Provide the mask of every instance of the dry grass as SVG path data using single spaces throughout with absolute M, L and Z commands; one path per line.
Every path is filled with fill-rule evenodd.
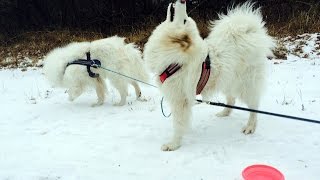
M 273 52 L 274 56 L 278 59 L 287 60 L 288 49 L 285 46 L 283 42 L 279 41 L 277 43 L 277 47 Z
M 289 17 L 288 18 L 285 22 L 279 22 L 275 21 L 268 24 L 267 24 L 270 34 L 276 37 L 294 36 L 299 34 L 308 33 L 315 33 L 320 32 L 320 16 L 319 18 L 320 10 L 320 2 L 319 2 L 315 4 L 307 4 L 310 8 L 305 11 L 300 11 L 293 15 Z
M 102 35 L 100 33 L 88 32 L 82 32 L 60 31 L 38 31 L 36 32 L 27 32 L 20 35 L 12 38 L 8 41 L 4 43 L 0 46 L 0 66 L 5 66 L 16 67 L 20 65 L 24 61 L 28 59 L 32 59 L 32 64 L 37 63 L 38 60 L 43 58 L 46 53 L 52 49 L 74 41 L 81 41 L 97 39 L 102 38 Z
M 0 44 L 0 67 L 8 67 L 12 68 L 21 67 L 34 66 L 41 59 L 51 50 L 57 47 L 60 47 L 72 42 L 91 41 L 103 38 L 108 36 L 101 33 L 96 32 L 78 31 L 62 30 L 57 31 L 45 31 L 27 32 L 20 35 L 12 38 L 5 42 Z M 134 42 L 141 47 L 145 44 L 148 38 L 154 27 L 149 25 L 149 28 L 142 30 L 135 30 L 132 32 L 122 32 L 117 35 L 126 37 L 126 42 Z M 33 62 L 26 62 L 31 60 Z
M 306 59 L 314 59 L 319 57 L 320 53 L 320 33 L 309 34 L 309 33 L 299 35 L 295 36 L 290 36 L 283 38 L 279 38 L 278 41 L 278 45 L 275 51 L 274 50 L 274 55 L 279 59 L 286 60 L 288 55 L 294 55 L 294 56 Z
M 142 48 L 147 41 L 152 31 L 159 23 L 151 19 L 147 23 L 138 25 L 130 30 L 125 31 L 121 28 L 115 29 L 112 33 L 105 34 L 98 32 L 78 31 L 66 30 L 26 32 L 3 42 L 0 46 L 0 67 L 10 67 L 33 66 L 41 59 L 52 49 L 74 41 L 91 41 L 113 35 L 118 34 L 116 35 L 127 37 L 127 42 L 134 42 Z M 293 16 L 286 22 L 268 22 L 267 27 L 271 35 L 279 38 L 289 36 L 295 36 L 299 34 L 308 33 L 320 32 L 320 20 L 319 16 L 320 8 L 320 3 L 310 5 L 310 9 L 306 11 L 303 11 Z M 208 22 L 206 22 L 200 18 L 195 18 L 197 22 L 202 37 L 206 37 L 208 34 Z M 285 59 L 285 55 L 287 50 L 280 42 L 278 47 L 274 52 L 279 59 Z M 0 36 L 0 40 L 4 38 Z

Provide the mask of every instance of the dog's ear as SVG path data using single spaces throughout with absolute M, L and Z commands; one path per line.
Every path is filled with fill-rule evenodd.
M 172 43 L 176 43 L 180 45 L 183 50 L 183 51 L 187 51 L 190 47 L 192 44 L 191 38 L 190 38 L 188 34 L 181 34 L 183 35 L 175 36 L 170 37 Z
M 173 18 L 174 12 L 172 12 L 172 8 L 174 8 L 173 5 L 173 3 L 171 3 L 168 5 L 167 12 L 166 21 L 172 21 L 173 20 Z M 171 19 L 172 17 L 172 20 Z
M 172 22 L 174 19 L 175 13 L 175 9 L 173 5 L 174 4 L 171 4 L 170 11 L 170 21 Z

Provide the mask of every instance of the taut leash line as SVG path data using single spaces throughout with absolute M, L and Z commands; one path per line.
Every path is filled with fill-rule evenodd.
M 239 110 L 252 112 L 257 113 L 268 115 L 275 116 L 279 117 L 292 119 L 302 121 L 313 123 L 320 124 L 320 120 L 316 120 L 304 118 L 293 116 L 286 115 L 282 114 L 275 113 L 264 111 L 252 109 L 236 106 L 228 105 L 223 103 L 219 103 L 208 101 L 200 100 L 196 99 L 197 102 L 204 103 L 215 106 L 225 107 Z
M 236 106 L 228 105 L 223 103 L 219 103 L 208 101 L 196 99 L 197 102 L 204 103 L 215 106 L 226 107 L 228 108 L 251 112 L 263 114 L 273 116 L 291 119 L 307 122 L 313 123 L 320 124 L 320 120 L 309 119 L 300 117 L 292 116 L 281 114 L 265 111 L 264 111 Z M 110 69 L 103 67 L 102 67 L 100 63 L 96 63 L 93 61 L 92 60 L 93 64 L 85 64 L 82 62 L 78 64 L 96 68 L 100 68 L 105 70 L 116 74 L 127 78 L 144 84 L 155 88 L 159 88 L 156 86 L 143 81 L 126 75 Z M 163 99 L 162 97 L 161 103 L 161 107 L 164 117 L 170 117 L 171 113 L 169 115 L 165 115 L 164 113 L 163 106 Z
M 150 84 L 138 79 L 134 78 L 131 77 L 118 72 L 114 71 L 110 69 L 105 68 L 101 66 L 98 67 L 105 70 L 119 75 L 130 79 L 136 81 L 140 82 L 146 85 L 156 88 L 159 88 L 157 86 Z

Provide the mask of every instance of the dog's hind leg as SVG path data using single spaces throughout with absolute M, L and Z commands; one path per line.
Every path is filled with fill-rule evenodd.
M 136 96 L 138 100 L 141 96 L 141 90 L 138 84 L 136 83 L 138 82 L 132 81 L 131 83 L 135 90 Z
M 106 84 L 104 80 L 100 77 L 99 77 L 95 79 L 95 83 L 96 93 L 98 98 L 97 103 L 92 104 L 92 107 L 99 106 L 103 104 L 105 100 L 106 86 Z
M 138 101 L 147 101 L 147 99 L 143 98 L 141 92 L 141 90 L 137 82 L 133 81 L 132 80 L 131 85 L 134 87 L 136 95 Z
M 113 85 L 118 91 L 120 95 L 121 99 L 120 102 L 115 104 L 117 106 L 121 106 L 125 105 L 126 102 L 126 98 L 128 94 L 128 86 L 127 82 L 122 80 L 116 79 L 110 79 L 110 81 Z
M 217 117 L 222 117 L 229 116 L 232 110 L 233 109 L 229 108 L 225 107 L 222 111 L 216 114 Z M 231 96 L 227 96 L 227 105 L 232 105 L 232 107 L 235 103 L 235 98 Z
M 161 148 L 164 151 L 173 151 L 179 148 L 181 145 L 182 138 L 183 136 L 186 132 L 188 130 L 191 116 L 191 104 L 186 98 L 186 100 L 178 102 L 174 102 L 176 103 L 172 106 L 173 123 L 174 133 L 172 139 L 169 143 L 164 144 Z
M 82 88 L 80 84 L 79 86 L 73 86 L 69 88 L 67 92 L 69 96 L 69 101 L 73 101 L 82 94 L 84 89 L 83 90 L 83 86 Z

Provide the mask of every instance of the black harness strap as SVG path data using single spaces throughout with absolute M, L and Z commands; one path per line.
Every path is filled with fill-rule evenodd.
M 95 59 L 91 59 L 90 52 L 88 52 L 86 53 L 87 59 L 81 59 L 75 60 L 71 62 L 68 63 L 66 67 L 68 67 L 70 65 L 82 65 L 87 67 L 87 71 L 90 77 L 95 78 L 99 77 L 99 74 L 97 73 L 92 72 L 90 68 L 92 67 L 95 68 L 101 67 L 101 62 L 99 60 Z

